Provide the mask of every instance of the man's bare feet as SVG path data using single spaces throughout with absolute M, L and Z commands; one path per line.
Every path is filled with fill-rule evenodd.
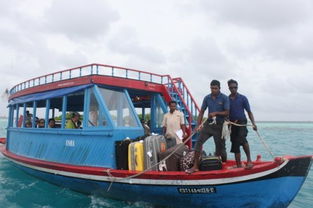
M 199 171 L 199 169 L 195 167 L 191 167 L 193 168 L 188 169 L 185 171 L 187 174 L 191 174 L 195 172 Z

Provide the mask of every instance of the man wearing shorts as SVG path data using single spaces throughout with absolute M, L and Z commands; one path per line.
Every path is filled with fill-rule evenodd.
M 221 157 L 223 162 L 226 162 L 227 158 L 225 143 L 225 140 L 221 138 L 223 123 L 225 119 L 229 113 L 229 98 L 224 94 L 220 92 L 220 82 L 216 80 L 212 80 L 210 84 L 211 93 L 204 98 L 200 112 L 198 118 L 198 130 L 201 123 L 202 123 L 203 115 L 208 107 L 208 120 L 204 123 L 203 127 L 200 131 L 200 134 L 195 146 L 195 151 L 194 164 L 191 169 L 185 171 L 190 174 L 199 170 L 199 163 L 200 153 L 202 149 L 202 145 L 213 135 L 215 146 L 215 155 Z
M 251 111 L 249 103 L 247 98 L 243 95 L 237 92 L 238 88 L 238 82 L 232 79 L 228 81 L 228 86 L 231 93 L 229 96 L 230 104 L 230 112 L 229 117 L 230 121 L 242 126 L 231 125 L 231 141 L 232 143 L 231 150 L 235 155 L 236 164 L 238 168 L 242 167 L 241 160 L 240 146 L 242 146 L 245 152 L 247 158 L 247 162 L 246 167 L 248 169 L 253 167 L 251 160 L 249 145 L 247 139 L 246 139 L 248 131 L 246 126 L 247 120 L 244 111 L 245 109 L 247 113 L 255 131 L 257 130 L 257 125 L 256 127 L 253 114 Z

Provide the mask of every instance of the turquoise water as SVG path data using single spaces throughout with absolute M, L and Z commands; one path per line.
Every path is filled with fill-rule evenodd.
M 150 204 L 140 202 L 136 203 L 131 203 L 102 198 L 95 196 L 84 195 L 73 191 L 52 185 L 44 181 L 39 180 L 26 174 L 14 167 L 1 155 L 0 158 L 0 207 L 19 208 L 43 208 L 65 207 L 86 208 L 114 207 L 123 208 L 138 208 L 142 207 L 149 208 L 155 207 Z M 313 155 L 313 123 L 277 122 L 264 122 L 258 124 L 259 132 L 266 142 L 271 148 L 273 153 L 276 155 Z M 289 207 L 292 208 L 309 208 L 313 206 L 313 166 L 308 177 L 297 196 Z M 259 153 L 265 161 L 272 157 L 263 146 L 260 140 L 252 130 L 250 130 L 248 138 L 254 160 Z M 0 137 L 5 137 L 5 131 L 6 121 L 0 118 Z M 206 152 L 213 152 L 213 141 L 209 140 L 205 145 Z M 227 150 L 230 150 L 230 145 L 228 140 Z M 229 153 L 228 157 L 233 159 L 233 155 Z

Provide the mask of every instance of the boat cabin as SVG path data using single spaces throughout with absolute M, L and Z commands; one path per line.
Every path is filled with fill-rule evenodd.
M 177 101 L 179 109 L 184 112 L 188 131 L 192 130 L 199 109 L 183 81 L 179 78 L 173 79 L 168 75 L 161 75 L 125 68 L 96 64 L 91 64 L 46 75 L 29 80 L 17 85 L 10 90 L 9 107 L 9 117 L 6 148 L 10 151 L 19 155 L 56 162 L 67 163 L 78 165 L 98 166 L 115 168 L 114 142 L 128 138 L 133 139 L 151 133 L 162 134 L 162 117 L 167 111 L 167 102 L 171 100 Z M 76 119 L 73 126 L 71 123 L 73 119 Z

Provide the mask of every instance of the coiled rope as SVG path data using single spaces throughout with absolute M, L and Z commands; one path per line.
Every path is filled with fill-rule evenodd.
M 257 135 L 264 147 L 269 153 L 272 157 L 274 159 L 275 157 L 270 147 L 266 144 L 265 140 L 261 137 L 258 131 L 257 130 L 255 131 Z M 251 124 L 239 124 L 229 121 L 224 121 L 228 123 L 226 124 L 230 124 L 232 125 L 241 127 L 246 126 L 253 126 L 251 127 L 255 126 Z

